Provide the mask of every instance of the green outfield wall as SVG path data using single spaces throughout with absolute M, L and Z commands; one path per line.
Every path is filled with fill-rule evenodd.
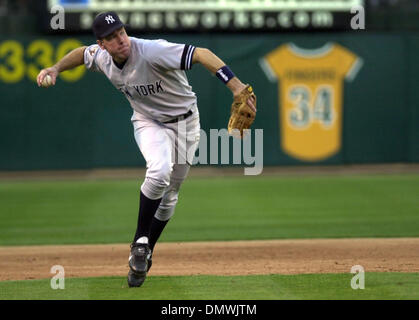
M 263 129 L 264 165 L 381 163 L 419 162 L 419 36 L 407 34 L 375 33 L 354 33 L 214 35 L 146 35 L 151 39 L 162 38 L 175 42 L 210 48 L 228 64 L 243 82 L 252 84 L 258 98 L 258 113 L 253 128 Z M 13 38 L 2 36 L 0 40 L 0 170 L 53 169 L 144 166 L 144 161 L 135 142 L 130 117 L 133 112 L 124 96 L 114 88 L 102 74 L 89 72 L 82 68 L 62 74 L 54 88 L 39 89 L 34 81 L 40 68 L 52 64 L 70 50 L 80 45 L 89 45 L 95 41 L 92 36 L 61 37 L 23 37 Z M 225 128 L 229 117 L 231 93 L 218 79 L 211 75 L 199 64 L 186 73 L 197 95 L 203 130 Z M 360 63 L 344 70 L 344 54 L 337 52 L 334 62 L 336 70 L 309 65 L 306 73 L 297 71 L 300 64 L 278 54 L 271 67 L 278 63 L 278 69 L 294 62 L 296 71 L 286 71 L 275 79 L 266 68 L 266 57 L 282 46 L 291 44 L 301 49 L 326 48 L 327 43 L 338 45 L 349 52 L 345 59 L 356 57 Z M 295 109 L 281 112 L 285 104 L 280 102 L 293 98 L 281 96 L 281 85 L 291 78 L 298 82 L 322 81 L 322 77 L 344 74 L 340 82 L 344 91 L 324 83 L 325 90 L 313 92 L 309 105 L 311 117 L 305 125 L 301 100 L 291 100 L 287 103 L 295 103 Z M 284 147 L 285 135 L 290 138 L 291 152 Z M 284 123 L 291 123 L 290 132 L 281 127 Z M 341 99 L 341 105 L 337 110 L 333 104 Z M 313 134 L 307 131 L 307 141 L 303 132 L 311 127 Z M 309 158 L 324 147 L 324 152 Z M 338 123 L 333 130 L 329 121 Z M 322 139 L 317 143 L 313 135 Z

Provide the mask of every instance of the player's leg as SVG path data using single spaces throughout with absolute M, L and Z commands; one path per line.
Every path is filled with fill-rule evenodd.
M 134 134 L 138 145 L 146 161 L 147 165 L 146 177 L 141 187 L 137 228 L 131 248 L 129 263 L 130 270 L 128 274 L 128 285 L 131 287 L 140 287 L 145 280 L 148 269 L 148 260 L 151 256 L 151 251 L 148 244 L 148 240 L 152 219 L 156 212 L 162 200 L 165 189 L 170 183 L 170 179 L 172 168 L 172 149 L 171 140 L 162 126 L 155 122 L 151 121 L 134 121 Z
M 170 178 L 172 169 L 171 154 L 171 141 L 163 127 L 156 123 L 150 122 L 145 125 L 136 121 L 134 124 L 135 132 L 135 138 L 140 149 L 147 163 L 147 169 L 145 179 L 141 186 L 140 195 L 139 213 L 137 227 L 133 242 L 143 242 L 147 243 L 147 239 L 149 234 L 152 219 L 163 197 L 164 192 L 166 188 L 170 183 Z
M 149 237 L 149 248 L 153 251 L 154 247 L 160 236 L 163 230 L 166 226 L 171 217 L 173 216 L 178 199 L 178 195 L 180 190 L 181 185 L 186 178 L 189 171 L 190 166 L 187 164 L 184 165 L 174 164 L 170 184 L 167 189 L 166 189 L 161 202 L 152 220 Z
M 156 243 L 171 217 L 173 216 L 178 199 L 178 196 L 181 185 L 187 176 L 196 150 L 199 142 L 200 131 L 199 114 L 181 123 L 168 126 L 167 132 L 172 141 L 173 148 L 172 158 L 180 162 L 173 165 L 173 170 L 169 187 L 165 191 L 163 198 L 155 215 L 152 220 L 149 238 L 149 244 L 152 251 Z

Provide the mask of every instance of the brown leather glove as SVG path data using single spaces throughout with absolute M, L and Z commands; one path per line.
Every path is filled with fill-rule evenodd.
M 243 129 L 249 129 L 252 124 L 255 120 L 256 112 L 251 109 L 247 103 L 247 101 L 250 97 L 254 97 L 254 104 L 256 108 L 256 97 L 251 86 L 247 84 L 246 86 L 239 95 L 235 97 L 231 107 L 231 114 L 228 125 L 228 131 L 231 135 L 243 138 Z

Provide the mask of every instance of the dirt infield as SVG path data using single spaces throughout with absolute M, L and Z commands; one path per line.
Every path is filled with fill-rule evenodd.
M 364 267 L 365 272 L 419 272 L 419 238 L 398 238 L 376 239 L 364 238 L 366 239 L 319 239 L 297 240 L 242 241 L 224 242 L 161 243 L 156 246 L 150 275 L 231 275 L 276 274 L 328 273 L 349 273 L 353 265 L 360 265 Z M 112 244 L 110 245 L 75 245 L 51 246 L 0 247 L 0 280 L 16 280 L 49 278 L 53 276 L 50 272 L 52 266 L 61 264 L 65 269 L 65 277 L 126 276 L 128 269 L 129 244 Z

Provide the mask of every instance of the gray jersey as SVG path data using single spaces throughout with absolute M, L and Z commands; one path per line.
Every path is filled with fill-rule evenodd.
M 87 69 L 104 73 L 114 86 L 125 95 L 134 110 L 133 119 L 144 117 L 161 121 L 166 121 L 188 112 L 196 103 L 196 96 L 188 82 L 185 71 L 192 67 L 192 57 L 195 47 L 188 45 L 171 43 L 164 40 L 147 40 L 130 37 L 131 43 L 131 54 L 122 69 L 117 68 L 110 55 L 106 50 L 102 50 L 97 44 L 89 46 L 84 53 L 84 62 Z

